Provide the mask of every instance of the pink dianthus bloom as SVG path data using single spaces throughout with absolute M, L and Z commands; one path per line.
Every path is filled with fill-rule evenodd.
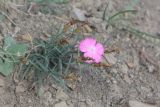
M 84 53 L 84 57 L 88 57 L 94 60 L 88 60 L 85 62 L 89 63 L 93 63 L 94 62 L 99 63 L 101 60 L 104 53 L 104 48 L 102 44 L 101 43 L 97 43 L 96 40 L 96 39 L 89 37 L 81 41 L 79 47 L 80 51 Z

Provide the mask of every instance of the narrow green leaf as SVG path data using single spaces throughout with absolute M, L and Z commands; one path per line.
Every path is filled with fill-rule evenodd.
M 108 18 L 107 22 L 110 23 L 117 17 L 120 15 L 127 13 L 129 13 L 138 12 L 135 10 L 122 10 L 124 11 L 120 11 L 116 13 Z

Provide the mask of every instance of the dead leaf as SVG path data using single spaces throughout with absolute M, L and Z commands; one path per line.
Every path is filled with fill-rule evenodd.
M 84 29 L 85 29 L 87 33 L 89 33 L 93 31 L 91 27 L 86 24 L 84 25 Z
M 32 36 L 28 33 L 17 37 L 18 40 L 23 40 L 28 42 L 32 42 L 33 40 Z
M 64 25 L 63 31 L 65 32 L 69 31 L 68 30 L 71 26 L 71 25 L 67 23 L 67 24 Z
M 51 37 L 48 33 L 43 33 L 43 35 L 39 37 L 43 40 L 46 41 Z
M 100 62 L 102 63 L 94 64 L 94 67 L 103 67 L 107 68 L 112 66 L 113 65 L 106 63 L 104 63 Z
M 78 80 L 78 76 L 74 73 L 70 73 L 69 75 L 63 77 L 63 79 L 64 79 L 70 82 L 74 82 Z
M 69 40 L 68 42 L 67 38 L 63 38 L 58 42 L 62 45 L 69 44 Z
M 74 32 L 77 33 L 81 33 L 81 29 L 80 28 L 76 28 Z
M 71 91 L 72 91 L 76 89 L 76 84 L 74 83 L 69 83 L 68 81 L 67 86 Z

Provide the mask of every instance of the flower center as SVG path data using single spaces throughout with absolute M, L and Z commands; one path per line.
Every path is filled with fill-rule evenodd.
M 90 52 L 95 53 L 96 53 L 96 48 L 94 46 L 90 46 L 89 49 Z

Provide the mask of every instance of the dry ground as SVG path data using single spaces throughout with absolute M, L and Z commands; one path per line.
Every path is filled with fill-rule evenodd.
M 0 22 L 0 38 L 8 34 L 14 35 L 23 35 L 28 33 L 34 37 L 38 37 L 42 36 L 44 32 L 50 34 L 55 31 L 53 30 L 61 26 L 59 25 L 66 23 L 67 20 L 63 20 L 65 16 L 72 17 L 76 18 L 72 8 L 73 5 L 81 10 L 85 11 L 87 15 L 86 20 L 91 24 L 96 27 L 97 31 L 96 31 L 95 35 L 104 37 L 107 41 L 107 48 L 120 48 L 120 54 L 114 53 L 107 56 L 109 61 L 114 65 L 108 68 L 102 69 L 98 71 L 93 69 L 89 69 L 81 76 L 81 80 L 75 82 L 73 91 L 64 91 L 59 87 L 53 84 L 46 82 L 45 86 L 41 87 L 43 92 L 41 96 L 37 98 L 32 90 L 28 89 L 29 85 L 28 81 L 20 81 L 16 80 L 12 76 L 4 78 L 5 77 L 0 77 L 0 107 L 139 107 L 135 105 L 139 102 L 146 103 L 145 107 L 160 107 L 160 45 L 156 45 L 152 43 L 139 38 L 137 38 L 132 35 L 129 36 L 125 33 L 117 31 L 114 32 L 106 30 L 106 22 L 102 20 L 102 15 L 107 4 L 108 0 L 73 0 L 66 4 L 61 5 L 51 4 L 47 6 L 54 12 L 50 15 L 39 12 L 39 7 L 30 12 L 31 16 L 25 15 L 30 5 L 24 2 L 26 0 L 15 0 L 12 4 L 8 4 L 5 8 L 1 8 L 1 11 L 6 12 L 7 9 L 10 20 L 6 19 L 2 22 Z M 141 30 L 152 34 L 159 38 L 160 38 L 160 0 L 141 0 L 134 8 L 138 10 L 139 14 L 131 22 L 136 25 L 137 28 Z M 131 0 L 113 0 L 112 3 L 110 13 L 114 12 L 122 8 L 131 2 Z M 17 26 L 13 26 L 11 20 L 13 20 Z M 60 19 L 55 17 L 58 14 L 61 18 Z M 131 102 L 136 100 L 138 102 L 134 102 L 131 106 Z M 22 5 L 24 6 L 17 6 Z

